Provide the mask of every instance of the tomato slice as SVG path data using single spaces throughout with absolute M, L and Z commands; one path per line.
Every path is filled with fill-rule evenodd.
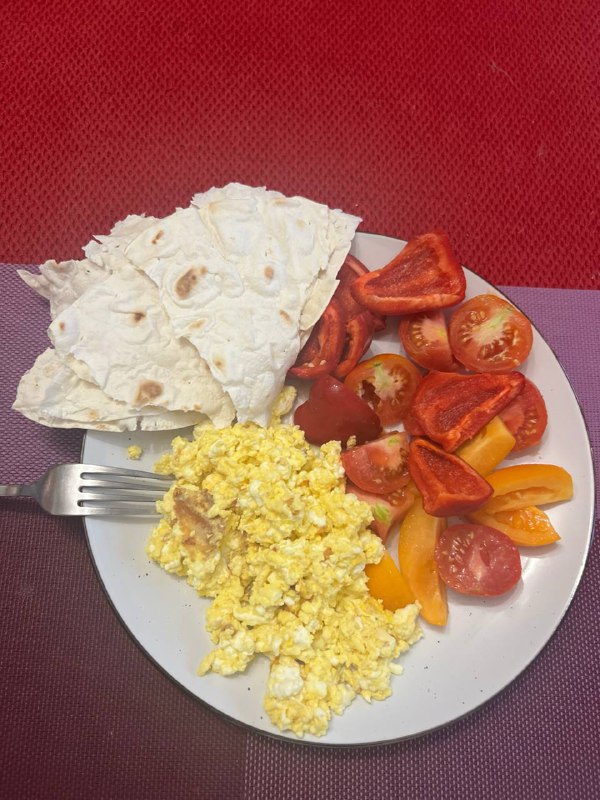
M 294 423 L 304 431 L 307 441 L 320 445 L 332 440 L 338 440 L 345 444 L 350 437 L 354 436 L 358 444 L 377 438 L 382 432 L 380 420 L 370 406 L 340 382 L 329 375 L 322 375 L 316 379 L 311 388 L 308 400 L 297 408 L 294 415 Z
M 342 379 L 346 377 L 358 363 L 369 347 L 373 338 L 374 328 L 373 322 L 374 318 L 370 312 L 365 310 L 359 313 L 346 323 L 346 336 L 344 349 L 339 362 L 333 373 L 335 377 Z
M 467 513 L 480 507 L 492 496 L 492 488 L 482 476 L 460 458 L 443 450 L 425 439 L 413 439 L 410 444 L 408 459 L 408 466 L 410 474 L 422 496 L 425 513 L 438 517 L 447 517 Z
M 494 596 L 503 594 L 516 585 L 521 576 L 521 564 L 518 549 L 506 535 L 492 528 L 482 525 L 464 523 L 450 526 L 441 535 L 435 551 L 435 558 L 440 576 L 447 586 L 463 594 L 481 596 Z
M 445 450 L 452 452 L 461 444 L 473 436 L 516 397 L 523 387 L 524 377 L 521 373 L 460 375 L 451 373 L 431 372 L 423 379 L 416 390 L 411 408 L 417 423 L 428 437 L 441 444 Z
M 371 505 L 373 516 L 373 521 L 369 527 L 385 542 L 393 526 L 403 518 L 414 502 L 415 493 L 406 488 L 401 489 L 388 495 L 379 495 L 365 492 L 347 481 L 345 490 L 354 494 L 361 500 Z
M 421 372 L 407 359 L 397 354 L 382 354 L 368 359 L 360 363 L 349 373 L 344 382 L 347 387 L 370 405 L 377 414 L 384 426 L 394 425 L 402 421 L 411 404 L 415 392 L 421 380 Z
M 450 346 L 445 318 L 442 310 L 435 310 L 407 316 L 400 321 L 398 332 L 404 349 L 407 355 L 423 368 L 430 370 L 450 372 L 460 370 L 460 365 L 453 356 Z
M 534 445 L 540 441 L 547 426 L 548 417 L 545 402 L 539 390 L 529 379 L 525 378 L 525 384 L 519 395 L 507 406 L 500 413 L 500 417 L 515 438 L 515 445 L 514 450 L 519 451 Z
M 466 368 L 478 372 L 504 372 L 514 369 L 523 363 L 531 350 L 533 336 L 531 324 L 525 315 L 503 298 L 493 295 L 479 295 L 470 299 L 453 312 L 449 322 L 449 339 L 453 354 Z
M 327 306 L 318 322 L 314 326 L 308 339 L 298 356 L 295 365 L 289 369 L 289 373 L 298 378 L 312 380 L 321 375 L 331 373 L 338 363 L 343 351 L 345 340 L 346 317 L 343 306 L 333 297 Z
M 354 484 L 364 491 L 379 494 L 387 494 L 402 488 L 409 482 L 409 477 L 407 461 L 408 455 L 408 437 L 406 433 L 402 433 L 395 431 L 368 443 L 349 448 L 342 453 L 341 460 L 347 476 Z
M 465 297 L 466 285 L 464 271 L 454 255 L 447 236 L 442 233 L 433 232 L 424 234 L 410 241 L 398 255 L 382 269 L 373 271 L 358 278 L 350 287 L 356 300 L 374 312 L 390 315 L 398 315 L 451 306 L 461 301 Z

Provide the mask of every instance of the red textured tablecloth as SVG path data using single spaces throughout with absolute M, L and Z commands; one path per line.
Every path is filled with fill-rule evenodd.
M 44 458 L 78 459 L 81 434 L 36 429 L 36 437 L 8 410 L 18 376 L 45 344 L 44 323 L 32 320 L 33 301 L 9 279 L 15 264 L 79 256 L 81 246 L 127 213 L 163 214 L 188 203 L 192 193 L 234 180 L 303 195 L 363 216 L 363 229 L 406 238 L 435 226 L 447 230 L 461 260 L 497 285 L 599 289 L 600 7 L 586 0 L 535 2 L 338 2 L 158 2 L 31 0 L 4 3 L 0 20 L 0 84 L 2 88 L 0 214 L 1 333 L 0 478 L 30 479 Z M 113 614 L 96 579 L 78 522 L 42 516 L 3 502 L 0 509 L 3 573 L 0 590 L 3 735 L 0 747 L 0 796 L 8 798 L 310 798 L 316 800 L 403 797 L 416 798 L 595 797 L 600 777 L 600 721 L 596 708 L 599 637 L 593 621 L 599 604 L 597 538 L 571 611 L 541 656 L 508 690 L 470 717 L 424 739 L 354 752 L 315 750 L 273 741 L 227 723 L 173 686 L 134 645 Z M 598 442 L 600 380 L 581 357 L 580 342 L 600 327 L 598 292 L 539 293 L 524 289 L 510 291 L 566 359 L 594 436 Z

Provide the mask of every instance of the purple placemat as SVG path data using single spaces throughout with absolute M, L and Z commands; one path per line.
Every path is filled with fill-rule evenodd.
M 3 546 L 3 579 L 0 583 L 2 702 L 5 735 L 0 746 L 0 797 L 95 797 L 306 798 L 313 800 L 407 796 L 420 798 L 595 797 L 600 771 L 600 728 L 596 699 L 600 634 L 593 622 L 600 602 L 597 536 L 579 589 L 564 622 L 539 657 L 509 688 L 472 715 L 429 736 L 392 745 L 345 751 L 306 747 L 270 739 L 227 722 L 174 686 L 141 654 L 117 622 L 95 578 L 78 521 L 46 517 L 30 506 L 0 501 L 0 540 Z M 9 409 L 19 377 L 46 345 L 47 305 L 23 285 L 10 265 L 0 266 L 3 290 L 0 324 L 0 479 L 27 481 L 55 462 L 79 459 L 82 434 L 77 431 L 49 430 L 30 423 Z M 584 344 L 591 330 L 600 330 L 600 296 L 597 292 L 509 288 L 505 292 L 529 315 L 560 358 L 584 410 L 598 465 L 600 446 L 600 362 L 587 356 Z

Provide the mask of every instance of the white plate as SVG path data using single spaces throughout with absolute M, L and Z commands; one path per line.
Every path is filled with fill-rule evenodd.
M 521 457 L 512 459 L 513 463 L 539 462 L 560 464 L 574 476 L 575 499 L 549 509 L 549 514 L 562 539 L 557 545 L 522 552 L 523 580 L 505 599 L 471 599 L 449 592 L 449 622 L 444 630 L 423 624 L 425 636 L 403 659 L 404 675 L 393 679 L 393 695 L 385 701 L 369 704 L 358 698 L 341 717 L 334 717 L 327 735 L 319 739 L 306 736 L 305 741 L 331 745 L 354 745 L 386 742 L 419 735 L 445 725 L 474 710 L 509 684 L 537 655 L 555 631 L 571 601 L 584 566 L 592 535 L 594 486 L 591 453 L 585 425 L 573 391 L 557 359 L 538 332 L 534 330 L 534 346 L 522 371 L 538 385 L 548 405 L 549 425 L 541 445 Z M 246 673 L 228 678 L 212 674 L 198 678 L 195 668 L 212 646 L 202 624 L 207 601 L 198 597 L 184 581 L 173 577 L 148 560 L 143 550 L 150 531 L 150 522 L 87 517 L 86 522 L 88 544 L 101 581 L 118 615 L 142 649 L 175 681 L 205 703 L 234 720 L 270 734 L 296 740 L 292 734 L 279 732 L 270 722 L 261 705 L 268 671 L 266 660 L 258 657 Z M 83 444 L 83 462 L 150 469 L 159 455 L 167 449 L 174 433 L 106 434 L 88 431 Z M 352 251 L 371 269 L 384 265 L 400 250 L 404 242 L 381 235 L 358 233 Z M 498 290 L 467 269 L 467 296 Z M 373 352 L 399 351 L 399 343 L 393 329 L 374 345 Z M 143 446 L 143 459 L 138 463 L 127 460 L 126 448 L 131 442 Z

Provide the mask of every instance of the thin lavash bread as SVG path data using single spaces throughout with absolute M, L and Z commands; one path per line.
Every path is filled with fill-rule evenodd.
M 233 184 L 195 196 L 191 205 L 161 220 L 131 216 L 114 226 L 111 233 L 87 244 L 83 261 L 42 265 L 40 276 L 22 275 L 27 283 L 50 300 L 54 319 L 49 331 L 56 348 L 51 361 L 33 367 L 37 392 L 28 392 L 46 405 L 38 409 L 41 423 L 105 428 L 114 413 L 117 429 L 129 428 L 135 418 L 141 426 L 144 415 L 152 416 L 147 425 L 170 427 L 178 411 L 197 416 L 200 408 L 218 425 L 230 424 L 235 412 L 239 420 L 267 424 L 273 403 L 283 386 L 287 372 L 337 286 L 336 275 L 349 250 L 359 219 L 303 198 L 287 198 L 277 192 Z M 104 393 L 107 405 L 95 423 L 73 409 L 72 398 L 88 397 L 94 386 L 94 413 Z M 62 362 L 61 375 L 68 377 L 69 396 L 61 413 L 56 357 Z M 22 393 L 33 384 L 30 375 L 14 407 L 24 410 Z M 50 392 L 38 391 L 43 380 L 52 382 Z M 36 413 L 30 401 L 26 415 Z M 164 346 L 169 357 L 161 357 Z M 76 387 L 75 378 L 84 383 Z
M 235 184 L 194 196 L 192 205 L 150 225 L 123 250 L 126 258 L 155 282 L 161 301 L 177 335 L 191 342 L 232 401 L 240 422 L 253 421 L 263 425 L 268 423 L 270 410 L 301 347 L 336 289 L 338 272 L 350 248 L 360 218 L 301 197 L 288 198 L 277 192 Z M 100 263 L 103 249 L 89 255 Z M 110 252 L 110 240 L 103 242 Z

